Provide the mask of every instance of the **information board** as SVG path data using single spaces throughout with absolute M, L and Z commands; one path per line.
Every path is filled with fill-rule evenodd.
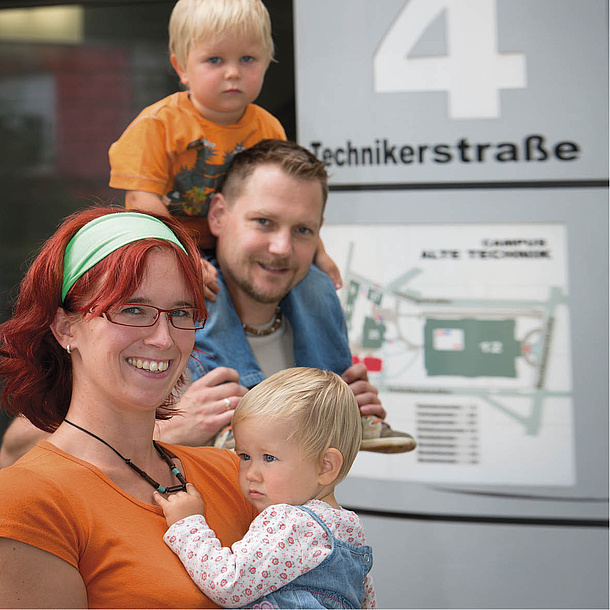
M 496 484 L 573 485 L 575 481 L 565 226 L 558 224 L 473 224 L 353 225 L 330 225 L 323 233 L 331 254 L 341 267 L 346 285 L 342 295 L 354 361 L 366 363 L 371 381 L 377 386 L 394 428 L 412 431 L 419 443 L 414 462 L 408 469 L 395 455 L 384 456 L 382 469 L 379 456 L 362 454 L 351 474 L 381 479 Z
M 330 192 L 322 234 L 328 251 L 338 262 L 346 282 L 341 294 L 349 324 L 354 359 L 363 362 L 380 391 L 391 425 L 416 435 L 420 446 L 412 453 L 399 455 L 360 454 L 340 494 L 346 505 L 393 511 L 518 516 L 607 517 L 608 443 L 608 9 L 606 0 L 364 0 L 294 0 L 298 141 L 324 161 L 330 175 Z

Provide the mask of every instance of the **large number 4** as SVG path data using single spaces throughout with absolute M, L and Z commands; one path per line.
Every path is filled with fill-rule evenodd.
M 518 52 L 499 53 L 497 49 L 496 0 L 410 0 L 404 7 L 384 37 L 374 57 L 375 92 L 404 92 L 447 91 L 449 117 L 454 119 L 479 118 L 496 118 L 500 116 L 499 89 L 524 88 L 526 84 L 525 54 Z M 444 10 L 445 14 L 447 56 L 410 57 L 409 55 L 424 32 Z

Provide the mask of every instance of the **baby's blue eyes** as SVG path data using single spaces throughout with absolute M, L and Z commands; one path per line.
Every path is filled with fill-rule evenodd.
M 276 457 L 269 454 L 264 454 L 263 457 L 263 461 L 267 463 L 270 463 L 277 460 L 277 458 Z M 240 460 L 245 461 L 249 461 L 252 459 L 250 455 L 244 453 L 240 453 L 239 456 Z
M 240 58 L 240 62 L 243 63 L 251 63 L 255 61 L 255 58 L 252 56 L 244 56 Z M 223 61 L 221 57 L 212 57 L 205 60 L 209 63 L 214 64 L 218 64 L 222 62 Z

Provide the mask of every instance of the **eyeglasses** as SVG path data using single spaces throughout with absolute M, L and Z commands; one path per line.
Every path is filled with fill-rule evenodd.
M 198 330 L 204 327 L 206 319 L 199 319 L 197 309 L 193 307 L 183 307 L 168 310 L 149 305 L 137 304 L 125 304 L 111 311 L 103 313 L 107 320 L 114 324 L 132 327 L 151 327 L 156 323 L 162 313 L 166 314 L 168 320 L 172 326 L 178 329 L 189 330 Z

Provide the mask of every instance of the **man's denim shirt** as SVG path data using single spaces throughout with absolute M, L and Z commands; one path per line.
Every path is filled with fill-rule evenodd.
M 330 277 L 313 265 L 308 274 L 280 303 L 281 310 L 292 326 L 294 345 L 294 366 L 313 367 L 332 371 L 340 375 L 353 363 L 348 342 L 345 318 L 338 298 Z M 215 302 L 206 302 L 209 315 L 205 328 L 196 332 L 196 349 L 191 358 L 189 364 L 195 380 L 217 367 L 224 366 L 238 370 L 241 385 L 251 388 L 262 381 L 264 377 L 250 347 L 234 307 L 227 287 L 216 260 L 211 260 L 218 271 L 218 282 L 220 289 Z

